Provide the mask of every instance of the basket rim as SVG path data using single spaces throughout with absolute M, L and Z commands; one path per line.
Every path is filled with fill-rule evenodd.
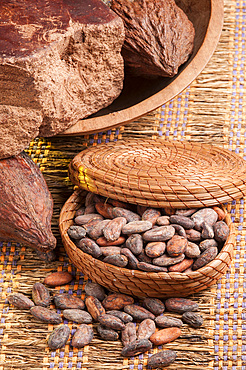
M 216 258 L 204 266 L 197 270 L 186 273 L 182 272 L 149 272 L 138 270 L 133 270 L 117 266 L 107 263 L 95 258 L 79 249 L 75 244 L 70 238 L 67 233 L 68 227 L 66 229 L 64 223 L 69 220 L 64 217 L 66 213 L 75 213 L 75 209 L 72 211 L 71 209 L 67 210 L 69 203 L 78 204 L 77 201 L 82 195 L 86 195 L 87 191 L 77 188 L 67 200 L 64 204 L 60 213 L 59 222 L 59 227 L 62 239 L 65 239 L 64 247 L 67 249 L 66 243 L 75 251 L 84 256 L 96 267 L 100 269 L 106 269 L 116 273 L 120 271 L 127 277 L 133 277 L 145 279 L 148 277 L 152 279 L 161 279 L 170 280 L 170 281 L 174 278 L 180 281 L 184 280 L 188 280 L 190 278 L 197 278 L 201 276 L 208 276 L 209 272 L 206 270 L 212 269 L 217 271 L 217 262 L 219 261 L 225 263 L 224 259 L 221 259 L 222 254 L 227 253 L 229 256 L 229 260 L 231 260 L 231 256 L 229 251 L 227 249 L 231 248 L 234 249 L 235 239 L 235 228 L 230 216 L 223 205 L 220 205 L 226 213 L 226 217 L 225 219 L 230 231 L 229 235 L 222 248 Z

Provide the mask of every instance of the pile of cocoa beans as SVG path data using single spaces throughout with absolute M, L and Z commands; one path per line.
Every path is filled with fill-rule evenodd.
M 229 228 L 225 221 L 225 212 L 217 206 L 210 208 L 178 210 L 166 208 L 160 209 L 134 205 L 117 201 L 112 199 L 108 199 L 92 193 L 88 193 L 85 200 L 85 205 L 76 211 L 74 223 L 68 230 L 68 234 L 78 248 L 96 258 L 119 267 L 150 272 L 188 272 L 196 270 L 204 266 L 215 258 L 223 246 L 229 234 Z
M 66 344 L 70 337 L 70 329 L 68 325 L 63 323 L 63 319 L 79 324 L 71 340 L 71 347 L 82 348 L 93 340 L 95 328 L 100 338 L 109 341 L 114 341 L 121 339 L 123 346 L 121 353 L 122 357 L 132 357 L 150 350 L 153 345 L 158 346 L 174 341 L 181 335 L 181 328 L 184 322 L 195 328 L 202 326 L 204 317 L 198 312 L 199 308 L 197 302 L 184 298 L 169 298 L 164 301 L 156 298 L 146 298 L 136 301 L 133 297 L 119 293 L 106 292 L 101 285 L 88 281 L 85 286 L 85 299 L 66 293 L 58 293 L 51 296 L 47 285 L 51 287 L 70 283 L 73 277 L 67 272 L 56 272 L 46 277 L 43 283 L 39 282 L 35 283 L 32 288 L 32 299 L 21 293 L 13 293 L 8 296 L 8 302 L 19 309 L 28 310 L 35 319 L 42 322 L 58 325 L 47 338 L 48 346 L 53 350 L 61 348 Z M 148 368 L 153 369 L 162 366 L 167 366 L 175 361 L 176 353 L 171 350 L 162 350 L 148 358 Z M 49 307 L 52 301 L 57 309 L 62 310 L 62 315 Z M 166 311 L 179 314 L 180 318 L 165 314 Z

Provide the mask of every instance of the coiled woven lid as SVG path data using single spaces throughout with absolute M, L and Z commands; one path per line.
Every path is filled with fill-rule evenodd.
M 80 152 L 71 162 L 69 168 L 69 175 L 72 182 L 81 188 L 107 197 L 135 204 L 157 207 L 190 208 L 209 206 L 220 204 L 246 196 L 246 162 L 238 155 L 223 148 L 204 144 L 174 141 L 165 141 L 161 139 L 129 139 L 97 145 Z

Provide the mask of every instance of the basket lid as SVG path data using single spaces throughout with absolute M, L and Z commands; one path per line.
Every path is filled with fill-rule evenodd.
M 170 141 L 159 139 L 129 139 L 111 142 L 91 147 L 79 153 L 71 162 L 69 168 L 69 175 L 72 182 L 81 188 L 110 198 L 126 202 L 153 207 L 194 208 L 206 207 L 220 204 L 246 196 L 246 162 L 238 155 L 225 149 L 211 145 L 181 141 Z

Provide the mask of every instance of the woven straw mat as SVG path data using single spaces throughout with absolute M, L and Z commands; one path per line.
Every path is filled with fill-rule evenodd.
M 77 369 L 90 370 L 94 369 L 129 370 L 146 369 L 148 354 L 141 355 L 128 359 L 123 359 L 120 355 L 122 346 L 120 342 L 105 342 L 100 340 L 96 334 L 91 344 L 79 351 L 68 344 L 60 350 L 52 351 L 47 348 L 46 335 L 53 330 L 53 325 L 36 322 L 30 315 L 7 304 L 6 298 L 9 293 L 18 291 L 30 296 L 33 283 L 42 281 L 51 271 L 69 271 L 75 276 L 71 284 L 53 290 L 84 296 L 85 279 L 70 263 L 62 246 L 58 230 L 58 218 L 61 207 L 74 189 L 67 176 L 68 164 L 74 156 L 86 147 L 100 143 L 127 137 L 163 137 L 171 140 L 182 139 L 211 143 L 223 146 L 243 156 L 246 150 L 246 85 L 245 42 L 246 2 L 241 0 L 225 0 L 225 20 L 221 39 L 214 55 L 205 69 L 189 87 L 169 103 L 131 124 L 102 133 L 72 138 L 35 139 L 26 150 L 40 167 L 44 174 L 54 199 L 53 231 L 58 239 L 59 257 L 57 261 L 47 264 L 39 260 L 35 253 L 25 246 L 14 243 L 1 242 L 0 284 L 1 296 L 0 312 L 1 316 L 0 337 L 1 342 L 0 357 L 0 370 L 21 369 L 43 370 L 52 369 Z M 246 294 L 243 289 L 246 285 L 245 263 L 246 201 L 242 199 L 227 206 L 235 224 L 237 235 L 235 258 L 229 271 L 215 286 L 192 297 L 198 302 L 205 321 L 201 329 L 193 329 L 185 325 L 179 340 L 164 346 L 177 352 L 177 360 L 168 369 L 200 369 L 246 370 L 246 327 L 245 318 Z M 73 333 L 77 326 L 69 324 Z M 151 353 L 158 352 L 162 347 L 153 349 Z

